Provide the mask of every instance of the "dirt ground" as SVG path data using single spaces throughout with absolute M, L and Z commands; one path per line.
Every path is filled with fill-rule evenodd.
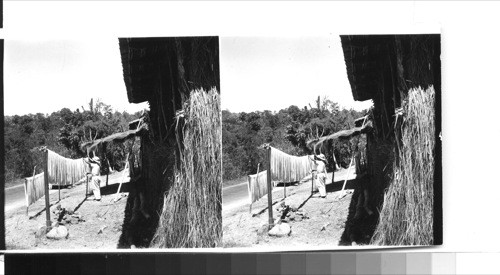
M 267 195 L 253 204 L 251 213 L 249 213 L 249 204 L 223 212 L 223 247 L 297 247 L 306 246 L 310 247 L 321 246 L 337 246 L 345 229 L 353 190 L 348 188 L 346 194 L 343 198 L 339 198 L 342 186 L 336 173 L 335 183 L 331 185 L 331 173 L 327 180 L 327 198 L 320 198 L 319 193 L 314 193 L 311 197 L 311 181 L 309 181 L 286 187 L 287 196 L 284 200 L 283 185 L 274 188 L 273 197 L 273 216 L 276 221 L 280 216 L 278 209 L 284 204 L 298 210 L 297 212 L 289 211 L 293 217 L 297 213 L 301 213 L 308 218 L 290 220 L 286 222 L 291 226 L 291 235 L 283 237 L 270 237 L 265 229 L 269 218 L 267 208 Z M 347 173 L 343 173 L 344 178 Z
M 51 194 L 50 202 L 51 206 L 51 222 L 57 221 L 58 217 L 55 213 L 59 204 L 61 208 L 72 209 L 79 218 L 71 218 L 67 215 L 67 221 L 64 225 L 70 233 L 66 239 L 56 240 L 49 239 L 45 236 L 38 238 L 35 234 L 41 227 L 46 225 L 45 198 L 41 198 L 34 204 L 29 207 L 28 217 L 26 213 L 26 207 L 17 208 L 5 214 L 5 227 L 6 249 L 17 249 L 116 249 L 122 231 L 122 227 L 129 188 L 128 183 L 122 184 L 121 199 L 114 203 L 115 194 L 122 174 L 117 173 L 109 177 L 108 186 L 105 186 L 105 176 L 102 176 L 101 191 L 102 201 L 95 201 L 93 195 L 89 195 L 85 200 L 86 183 L 69 188 L 61 188 L 61 199 L 58 203 L 58 193 Z M 130 180 L 126 176 L 125 181 Z

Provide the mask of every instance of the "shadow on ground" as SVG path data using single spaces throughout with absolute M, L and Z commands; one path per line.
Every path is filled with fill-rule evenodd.
M 352 241 L 358 244 L 366 245 L 369 244 L 375 230 L 378 220 L 378 211 L 374 207 L 370 206 L 374 213 L 369 216 L 364 210 L 360 210 L 362 214 L 355 218 L 358 200 L 360 199 L 360 195 L 363 191 L 361 187 L 363 183 L 362 181 L 369 181 L 368 176 L 363 178 L 358 178 L 348 181 L 346 185 L 346 189 L 355 189 L 349 206 L 348 215 L 344 231 L 341 236 L 339 243 L 339 245 L 352 245 Z M 341 190 L 343 182 L 338 181 L 333 185 L 327 186 L 327 192 L 333 192 Z
M 121 192 L 129 192 L 125 209 L 124 219 L 122 227 L 122 232 L 118 243 L 117 248 L 129 248 L 133 245 L 144 248 L 150 246 L 150 243 L 155 233 L 159 220 L 159 216 L 155 213 L 150 213 L 149 219 L 143 216 L 138 209 L 139 199 L 139 195 L 137 185 L 142 184 L 139 182 L 129 182 L 126 186 L 122 186 Z M 112 189 L 109 190 L 113 193 Z M 137 203 L 136 207 L 133 206 Z M 114 192 L 116 192 L 116 187 Z

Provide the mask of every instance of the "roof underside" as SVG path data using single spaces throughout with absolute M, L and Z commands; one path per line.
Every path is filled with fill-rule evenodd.
M 190 90 L 203 87 L 207 90 L 215 86 L 219 91 L 218 41 L 217 37 L 163 37 L 159 38 L 120 38 L 119 42 L 124 80 L 126 86 L 129 103 L 140 103 L 151 99 L 155 89 L 163 85 L 167 85 L 180 78 L 182 83 L 178 85 L 185 85 Z M 167 86 L 161 89 L 167 89 Z
M 148 100 L 154 88 L 155 82 L 157 75 L 157 69 L 161 62 L 166 61 L 161 56 L 161 49 L 160 42 L 169 38 L 158 39 L 160 38 L 121 38 L 119 41 L 122 63 L 124 80 L 126 86 L 129 103 L 140 103 Z
M 348 77 L 351 87 L 354 100 L 361 101 L 372 99 L 377 90 L 377 86 L 382 73 L 381 64 L 388 60 L 383 60 L 386 55 L 389 43 L 392 43 L 394 36 L 388 35 L 342 35 L 341 40 Z

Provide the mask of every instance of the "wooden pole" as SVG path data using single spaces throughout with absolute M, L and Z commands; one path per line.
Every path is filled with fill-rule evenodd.
M 274 225 L 273 213 L 272 202 L 272 185 L 271 180 L 272 175 L 271 170 L 271 149 L 268 145 L 266 149 L 267 151 L 267 161 L 268 159 L 267 166 L 267 179 L 268 199 L 268 207 L 269 221 L 268 219 L 269 229 L 271 229 Z
M 106 151 L 107 153 L 107 145 L 105 142 L 103 145 L 103 149 L 104 157 L 108 165 L 108 167 L 106 177 L 106 187 L 108 186 L 109 176 L 110 171 L 109 160 L 108 162 Z M 103 162 L 104 164 L 104 161 Z
M 351 159 L 351 160 L 344 182 L 342 189 L 340 193 L 340 198 L 344 197 L 344 191 L 346 184 L 347 180 L 348 180 L 352 165 L 352 163 L 354 159 L 354 154 Z
M 311 172 L 312 177 L 311 178 L 311 196 L 313 195 L 314 187 L 314 179 L 316 175 L 316 169 L 313 169 Z M 316 161 L 314 161 L 314 165 L 316 166 Z
M 59 181 L 58 186 L 58 201 L 62 200 L 61 199 L 61 193 L 60 192 L 61 188 L 61 184 Z M 66 177 L 68 176 L 66 175 L 65 175 Z
M 334 152 L 334 143 L 332 140 L 332 152 L 333 166 L 332 179 L 331 183 L 334 184 L 335 173 L 336 169 L 336 160 Z
M 88 187 L 88 182 L 89 184 L 88 177 L 88 172 L 86 175 L 86 186 L 85 199 L 86 199 L 88 195 L 88 190 L 89 192 Z
M 45 198 L 46 222 L 46 226 L 49 227 L 51 226 L 50 209 L 50 202 L 48 185 L 49 185 L 48 165 L 48 150 L 45 150 L 44 153 L 45 154 L 44 159 L 44 180 Z
M 119 195 L 123 181 L 124 181 L 125 173 L 127 169 L 128 167 L 129 169 L 129 158 L 130 154 L 127 154 L 125 167 L 123 171 L 122 170 L 122 175 L 121 179 L 117 192 L 115 196 L 114 202 L 118 201 L 119 197 Z

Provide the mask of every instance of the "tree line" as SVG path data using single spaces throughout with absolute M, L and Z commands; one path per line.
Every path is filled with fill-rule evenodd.
M 359 111 L 351 109 L 340 108 L 338 104 L 327 98 L 318 98 L 314 103 L 300 108 L 294 105 L 276 112 L 262 111 L 233 113 L 227 110 L 222 110 L 223 180 L 229 180 L 236 179 L 247 175 L 256 173 L 259 162 L 261 172 L 266 162 L 265 151 L 260 148 L 262 144 L 269 143 L 274 147 L 288 154 L 299 156 L 313 154 L 312 149 L 306 145 L 307 141 L 313 138 L 329 135 L 342 130 L 354 127 L 354 120 L 365 115 L 367 110 Z M 326 156 L 329 163 L 328 170 L 333 172 L 333 153 L 339 166 L 348 167 L 354 146 L 353 141 L 330 141 L 318 150 Z
M 113 111 L 111 106 L 99 100 L 91 100 L 86 107 L 79 108 L 74 111 L 64 108 L 49 115 L 40 113 L 34 114 L 5 116 L 4 120 L 5 154 L 5 181 L 9 182 L 19 178 L 29 177 L 36 173 L 42 172 L 42 154 L 37 148 L 43 146 L 67 158 L 78 158 L 86 156 L 86 152 L 82 151 L 80 147 L 82 143 L 105 137 L 111 134 L 127 130 L 129 121 L 139 118 L 140 112 L 132 113 Z M 110 143 L 107 148 L 105 157 L 113 169 L 122 169 L 124 165 L 125 153 L 125 144 Z

